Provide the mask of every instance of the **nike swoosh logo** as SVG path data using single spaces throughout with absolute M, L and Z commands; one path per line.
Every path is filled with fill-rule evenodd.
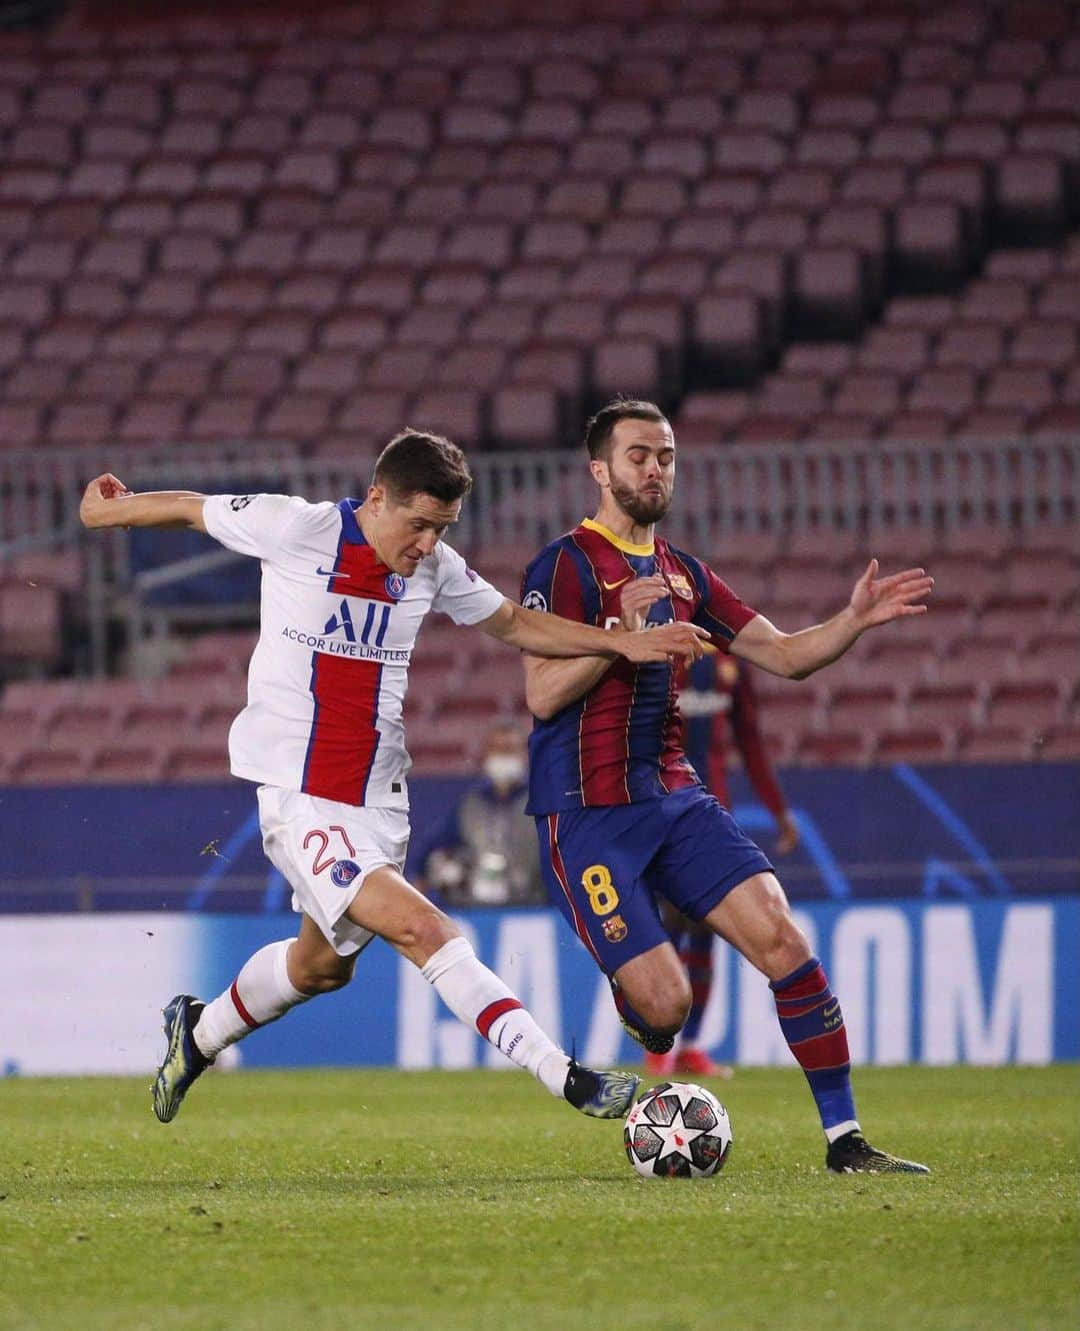
M 605 580 L 602 580 L 602 585 L 605 591 L 612 591 L 630 580 L 632 575 L 628 575 L 628 576 L 614 583 L 609 583 Z

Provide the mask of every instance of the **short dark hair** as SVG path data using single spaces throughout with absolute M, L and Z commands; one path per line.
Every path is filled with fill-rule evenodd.
M 406 502 L 418 493 L 427 494 L 447 505 L 467 495 L 472 488 L 473 480 L 465 455 L 459 447 L 443 436 L 406 427 L 384 447 L 375 464 L 373 483 L 385 488 L 396 502 Z
M 620 397 L 613 400 L 596 412 L 587 423 L 584 443 L 591 459 L 606 459 L 610 453 L 610 446 L 615 426 L 623 419 L 637 419 L 655 422 L 667 422 L 667 417 L 656 404 L 648 401 Z

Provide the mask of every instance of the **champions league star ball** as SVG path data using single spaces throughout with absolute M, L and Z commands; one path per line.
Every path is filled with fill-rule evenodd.
M 698 1085 L 683 1083 L 664 1083 L 647 1090 L 627 1113 L 624 1129 L 624 1144 L 627 1156 L 638 1173 L 647 1178 L 663 1177 L 706 1178 L 718 1173 L 728 1157 L 733 1137 L 727 1110 L 710 1091 Z

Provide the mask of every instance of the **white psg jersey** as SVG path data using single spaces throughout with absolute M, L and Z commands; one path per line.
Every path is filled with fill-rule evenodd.
M 468 568 L 461 556 L 441 541 L 409 579 L 389 570 L 366 541 L 355 516 L 356 501 L 310 503 L 299 497 L 267 494 L 248 496 L 219 495 L 208 498 L 202 511 L 207 532 L 226 547 L 262 560 L 260 636 L 249 666 L 247 705 L 232 724 L 229 739 L 231 772 L 239 777 L 358 806 L 408 808 L 406 776 L 409 766 L 402 717 L 409 661 L 423 617 L 431 609 L 445 613 L 460 625 L 474 624 L 490 617 L 502 606 L 503 595 Z

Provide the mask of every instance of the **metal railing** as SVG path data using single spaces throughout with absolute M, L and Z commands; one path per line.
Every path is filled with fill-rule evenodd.
M 743 534 L 802 532 L 884 533 L 893 529 L 943 535 L 966 526 L 1036 527 L 1041 523 L 1080 523 L 1080 437 L 1033 440 L 690 446 L 679 454 L 675 501 L 664 525 L 665 535 L 706 555 L 735 546 Z M 83 451 L 0 454 L 0 564 L 20 553 L 82 545 L 87 554 L 86 606 L 92 671 L 104 671 L 109 621 L 126 620 L 133 648 L 141 637 L 170 628 L 170 611 L 151 609 L 147 600 L 154 590 L 213 570 L 238 557 L 220 551 L 135 574 L 130 568 L 128 543 L 121 530 L 85 534 L 78 522 L 78 505 L 87 479 L 96 470 Z M 595 501 L 595 488 L 579 450 L 474 454 L 474 488 L 451 539 L 462 550 L 509 544 L 537 548 L 578 523 Z M 236 445 L 217 448 L 110 451 L 106 464 L 134 489 L 187 488 L 210 492 L 281 491 L 319 500 L 365 493 L 371 460 L 305 458 L 294 448 L 251 449 Z
M 879 530 L 891 528 L 931 528 L 943 532 L 969 524 L 1031 525 L 1076 520 L 1080 511 L 1080 437 L 1030 440 L 690 446 L 679 453 L 676 499 L 664 528 L 675 540 L 694 538 L 704 550 L 717 547 L 731 533 L 767 530 Z M 580 451 L 476 453 L 470 459 L 476 483 L 453 540 L 462 547 L 505 542 L 540 544 L 577 523 L 596 495 Z M 264 449 L 233 445 L 211 450 L 205 447 L 114 451 L 100 461 L 136 489 L 179 487 L 218 491 L 257 486 L 323 499 L 363 493 L 369 478 L 370 460 L 305 458 L 289 446 Z M 51 545 L 76 539 L 78 504 L 86 481 L 97 467 L 81 450 L 0 453 L 0 558 L 48 539 Z

